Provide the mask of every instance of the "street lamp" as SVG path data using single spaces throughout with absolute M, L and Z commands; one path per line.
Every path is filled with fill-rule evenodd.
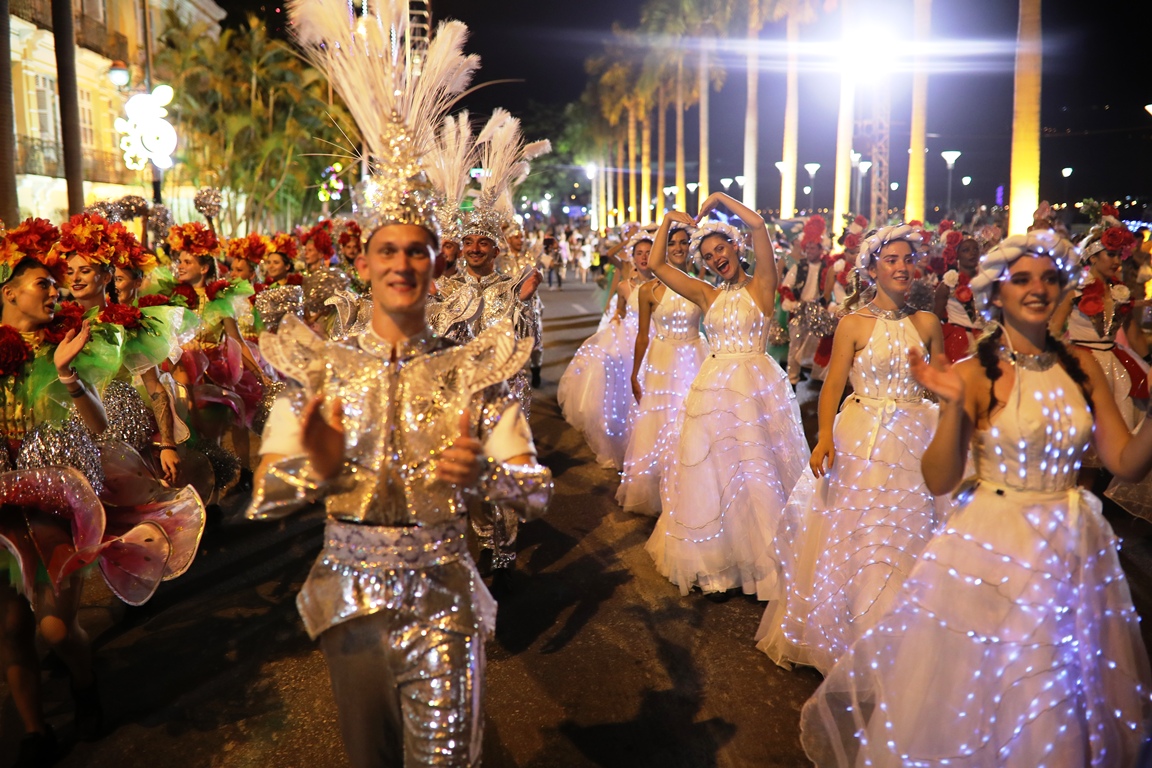
M 963 186 L 969 186 L 972 181 L 972 176 L 962 176 L 961 182 Z
M 1062 176 L 1064 179 L 1064 196 L 1066 203 L 1070 195 L 1069 194 L 1068 190 L 1069 184 L 1068 178 L 1073 174 L 1073 167 L 1064 167 L 1061 171 Z
M 948 175 L 948 184 L 947 201 L 945 215 L 949 216 L 952 206 L 952 174 L 957 160 L 961 155 L 961 151 L 949 150 L 940 153 L 947 165 Z
M 743 175 L 736 175 L 734 179 L 739 188 L 743 189 L 745 183 L 746 177 Z
M 109 69 L 108 74 L 109 80 L 119 89 L 125 88 L 130 82 L 130 72 L 126 64 L 122 61 L 117 60 L 113 62 Z
M 810 186 L 808 190 L 809 198 L 809 211 L 814 210 L 814 182 L 815 176 L 821 165 L 818 163 L 807 163 L 803 165 L 810 177 Z
M 686 184 L 689 193 L 694 195 L 699 186 L 699 184 L 695 182 L 690 182 Z
M 1144 106 L 1145 110 L 1150 114 L 1148 115 L 1152 115 L 1152 104 L 1148 104 Z
M 727 193 L 729 189 L 734 180 L 734 179 L 726 177 L 719 179 L 725 191 Z
M 862 194 L 862 185 L 863 179 L 870 169 L 872 165 L 872 161 L 863 160 L 858 161 L 858 171 L 856 181 L 855 191 L 858 210 L 858 213 L 862 214 L 864 208 L 864 204 Z

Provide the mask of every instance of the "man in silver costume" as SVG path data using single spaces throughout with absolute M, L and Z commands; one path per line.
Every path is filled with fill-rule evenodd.
M 345 744 L 354 765 L 472 765 L 479 755 L 485 638 L 493 628 L 496 607 L 475 570 L 465 543 L 465 497 L 471 494 L 526 515 L 542 512 L 551 495 L 551 473 L 537 463 L 530 430 L 518 403 L 508 395 L 505 379 L 524 364 L 531 344 L 514 339 L 507 327 L 496 327 L 469 345 L 457 346 L 430 333 L 424 318 L 435 255 L 435 224 L 388 223 L 372 232 L 367 247 L 373 299 L 372 323 L 363 336 L 347 344 L 318 339 L 291 315 L 277 334 L 261 340 L 272 360 L 304 388 L 278 401 L 269 420 L 250 518 L 271 519 L 323 498 L 328 514 L 324 547 L 297 601 L 309 635 L 319 639 L 329 668 Z
M 502 249 L 497 259 L 496 270 L 503 274 L 518 279 L 534 270 L 539 271 L 540 252 L 538 248 L 529 249 L 525 245 L 524 229 L 515 221 L 505 229 L 504 235 L 507 248 Z M 531 386 L 538 389 L 541 385 L 541 374 L 543 354 L 542 333 L 543 306 L 539 291 L 535 291 L 532 300 L 534 314 L 532 331 L 533 345 L 532 355 L 529 360 L 529 369 L 531 376 Z
M 359 208 L 372 293 L 371 320 L 361 335 L 343 342 L 318 337 L 294 316 L 286 316 L 277 332 L 260 337 L 265 357 L 299 387 L 278 399 L 268 420 L 249 518 L 271 519 L 322 499 L 327 511 L 324 546 L 297 600 L 309 636 L 318 638 L 328 666 L 345 747 L 355 768 L 394 766 L 477 767 L 480 759 L 485 642 L 494 627 L 495 605 L 478 574 L 465 544 L 468 497 L 496 501 L 527 516 L 543 512 L 552 494 L 551 474 L 539 464 L 521 404 L 509 396 L 506 380 L 523 366 L 532 344 L 516 339 L 509 325 L 496 326 L 470 344 L 457 346 L 432 332 L 425 320 L 440 234 L 433 196 L 418 153 L 442 115 L 466 88 L 477 61 L 462 51 L 467 29 L 458 21 L 443 22 L 423 53 L 424 70 L 408 66 L 403 26 L 348 23 L 343 0 L 311 0 L 287 6 L 297 39 L 312 62 L 325 71 L 358 123 L 374 172 Z M 404 5 L 377 0 L 379 19 L 403 19 Z M 343 56 L 349 50 L 367 51 L 367 56 Z

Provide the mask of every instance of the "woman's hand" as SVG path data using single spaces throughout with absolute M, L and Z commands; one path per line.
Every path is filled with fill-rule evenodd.
M 642 396 L 642 388 L 638 376 L 635 373 L 631 378 L 631 386 L 633 395 L 636 402 L 640 403 Z
M 325 419 L 322 413 L 323 395 L 317 395 L 307 405 L 302 414 L 302 444 L 314 470 L 325 480 L 329 480 L 339 474 L 344 462 L 345 446 L 342 419 L 342 404 L 339 400 L 335 401 L 331 420 Z
M 701 204 L 694 223 L 698 223 L 705 218 L 708 213 L 724 203 L 727 197 L 720 192 L 712 192 Z
M 911 373 L 920 384 L 935 394 L 939 400 L 941 405 L 963 405 L 965 397 L 965 383 L 963 379 L 955 370 L 951 364 L 945 363 L 938 369 L 930 365 L 918 349 L 909 349 L 907 354 L 911 368 Z
M 666 213 L 663 225 L 669 226 L 673 223 L 680 223 L 689 226 L 695 226 L 698 221 L 686 213 L 679 211 L 671 210 Z
M 59 377 L 70 378 L 74 373 L 71 369 L 71 365 L 90 338 L 90 327 L 89 320 L 84 320 L 79 330 L 70 330 L 56 348 L 54 352 L 54 361 Z
M 459 425 L 459 435 L 450 446 L 441 453 L 436 466 L 437 479 L 464 488 L 471 488 L 478 482 L 480 473 L 480 456 L 482 452 L 482 443 L 471 435 L 471 419 L 469 410 L 465 409 L 460 418 Z
M 170 487 L 174 487 L 177 482 L 179 474 L 180 459 L 176 450 L 171 448 L 165 448 L 160 450 L 159 457 L 160 467 L 162 474 L 162 480 Z
M 831 437 L 821 437 L 813 450 L 810 460 L 810 468 L 816 478 L 821 478 L 827 474 L 834 464 L 835 452 L 834 442 Z

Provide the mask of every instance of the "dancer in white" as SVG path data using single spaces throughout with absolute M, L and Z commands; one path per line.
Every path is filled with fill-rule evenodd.
M 786 529 L 776 538 L 787 587 L 786 597 L 768 605 L 757 635 L 758 646 L 779 665 L 810 664 L 825 674 L 848 647 L 883 616 L 934 530 L 947 499 L 937 502 L 925 487 L 919 463 L 937 421 L 937 405 L 923 398 L 922 388 L 912 376 L 906 350 L 926 351 L 938 368 L 944 364 L 942 325 L 932 313 L 911 310 L 905 300 L 922 243 L 919 231 L 907 225 L 884 227 L 866 240 L 859 263 L 876 287 L 875 297 L 863 307 L 851 311 L 859 296 L 850 297 L 836 332 L 827 379 L 819 393 L 820 437 L 810 459 L 810 469 L 795 486 L 785 511 Z M 835 415 L 847 382 L 851 381 L 853 392 Z
M 633 358 L 632 393 L 638 406 L 626 452 L 622 481 L 617 493 L 617 501 L 625 510 L 655 516 L 661 512 L 660 481 L 663 469 L 678 441 L 677 424 L 685 396 L 707 353 L 707 345 L 700 334 L 701 308 L 669 289 L 656 278 L 643 284 L 638 292 L 638 327 Z M 684 272 L 687 262 L 692 228 L 677 222 L 668 234 L 666 249 L 668 264 Z M 659 241 L 652 249 L 665 249 L 664 241 Z
M 796 398 L 781 367 L 767 355 L 768 327 L 776 290 L 777 272 L 772 244 L 761 216 L 727 195 L 718 192 L 706 199 L 699 212 L 701 217 L 723 204 L 750 227 L 757 268 L 750 278 L 739 263 L 744 247 L 736 228 L 713 220 L 700 225 L 692 239 L 692 249 L 719 278 L 718 288 L 669 266 L 662 251 L 655 253 L 651 266 L 659 279 L 702 309 L 710 351 L 685 399 L 678 450 L 662 481 L 663 510 L 647 547 L 661 573 L 687 594 L 694 585 L 708 593 L 738 588 L 763 600 L 779 598 L 779 570 L 773 544 L 786 500 L 803 469 L 808 454 Z M 666 241 L 672 223 L 696 224 L 688 214 L 674 211 L 667 214 L 655 239 Z
M 948 493 L 960 486 L 971 447 L 976 480 L 960 491 L 964 503 L 926 547 L 895 600 L 892 610 L 842 656 L 802 712 L 802 743 L 818 766 L 1134 766 L 1152 712 L 1149 661 L 1111 528 L 1103 518 L 1099 500 L 1076 486 L 1077 465 L 1091 441 L 1106 467 L 1122 478 L 1138 480 L 1152 467 L 1152 427 L 1130 434 L 1116 406 L 1107 379 L 1090 353 L 1062 345 L 1048 333 L 1048 324 L 1075 268 L 1075 248 L 1049 229 L 1007 238 L 984 257 L 972 285 L 979 301 L 999 309 L 999 327 L 981 340 L 976 356 L 942 371 L 928 366 L 917 352 L 911 352 L 913 374 L 940 399 L 940 424 L 921 462 L 927 487 L 934 493 Z

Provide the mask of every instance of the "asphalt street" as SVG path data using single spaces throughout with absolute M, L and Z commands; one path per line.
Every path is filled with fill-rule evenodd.
M 555 385 L 579 343 L 595 330 L 600 308 L 591 285 L 566 284 L 564 292 L 545 290 L 545 384 L 534 401 L 532 424 L 540 457 L 555 472 L 556 496 L 549 515 L 521 527 L 519 563 L 509 588 L 496 594 L 500 604 L 496 639 L 489 644 L 484 765 L 490 768 L 646 767 L 721 768 L 807 765 L 799 744 L 799 709 L 821 680 L 813 670 L 780 670 L 752 644 L 763 606 L 747 596 L 716 604 L 695 593 L 685 597 L 657 573 L 644 547 L 655 520 L 623 512 L 613 501 L 619 477 L 597 466 L 580 436 L 564 423 L 555 402 Z M 92 632 L 107 723 L 105 735 L 97 742 L 72 744 L 60 765 L 77 768 L 307 766 L 345 766 L 324 663 L 295 613 L 294 598 L 320 545 L 320 519 L 316 516 L 275 524 L 226 523 L 210 531 L 197 562 L 183 579 L 164 585 L 149 605 L 131 610 L 118 605 L 91 579 L 83 621 Z M 1125 543 L 1124 562 L 1140 614 L 1152 611 L 1152 526 L 1119 513 L 1109 515 Z M 66 672 L 48 660 L 45 696 L 51 719 L 65 743 L 70 741 L 71 703 Z M 0 768 L 8 765 L 21 732 L 7 691 L 0 686 Z M 815 384 L 802 383 L 800 393 L 810 441 L 815 432 Z

